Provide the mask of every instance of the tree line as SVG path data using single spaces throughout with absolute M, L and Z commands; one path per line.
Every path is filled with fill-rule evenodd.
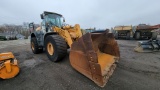
M 13 35 L 20 34 L 24 36 L 26 37 L 24 38 L 29 38 L 27 37 L 31 35 L 30 34 L 29 25 L 28 27 L 29 23 L 24 23 L 21 25 L 7 24 L 0 25 L 0 33 L 6 33 L 10 35 Z

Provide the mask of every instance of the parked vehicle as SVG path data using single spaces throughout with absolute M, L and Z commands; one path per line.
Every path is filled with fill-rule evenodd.
M 135 40 L 144 39 L 152 39 L 150 38 L 155 39 L 157 38 L 157 32 L 152 31 L 155 29 L 155 28 L 150 25 L 142 24 L 138 24 L 140 25 L 136 26 L 136 29 L 135 29 L 133 38 L 137 39 Z
M 133 34 L 132 29 L 132 25 L 130 26 L 115 26 L 113 30 L 114 31 L 114 35 L 116 39 L 123 38 L 130 40 L 128 39 L 130 39 L 132 34 Z

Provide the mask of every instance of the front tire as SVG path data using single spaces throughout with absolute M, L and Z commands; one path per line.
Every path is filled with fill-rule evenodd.
M 67 52 L 67 45 L 65 41 L 61 36 L 57 35 L 50 35 L 46 37 L 45 41 L 44 45 L 45 43 L 45 49 L 47 56 L 50 60 L 55 62 L 59 61 L 66 56 Z
M 140 39 L 140 32 L 136 32 L 135 35 L 135 39 L 138 40 Z
M 115 39 L 118 39 L 118 33 L 115 33 Z
M 130 40 L 130 32 L 127 32 L 126 39 L 129 40 Z
M 157 32 L 152 32 L 152 37 L 151 38 L 152 40 L 156 40 L 157 38 L 157 34 L 158 36 Z

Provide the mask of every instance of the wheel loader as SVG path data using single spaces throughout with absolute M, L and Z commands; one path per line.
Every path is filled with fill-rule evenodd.
M 14 77 L 19 73 L 19 69 L 16 58 L 15 59 L 14 55 L 10 52 L 6 53 L 0 53 L 0 78 L 3 79 L 9 79 Z
M 34 54 L 42 53 L 44 49 L 46 51 L 45 52 L 49 59 L 50 60 L 54 62 L 58 62 L 63 59 L 66 55 L 67 53 L 67 49 L 71 48 L 70 49 L 70 52 L 69 57 L 70 63 L 73 68 L 93 81 L 100 87 L 104 87 L 107 82 L 109 78 L 112 74 L 115 68 L 120 56 L 119 52 L 119 48 L 117 43 L 114 38 L 113 34 L 109 33 L 106 31 L 102 33 L 87 33 L 83 36 L 82 34 L 79 23 L 74 26 L 68 25 L 69 24 L 64 24 L 65 20 L 63 16 L 60 14 L 52 12 L 44 11 L 45 12 L 40 15 L 42 20 L 41 26 L 36 29 L 31 35 L 31 48 Z

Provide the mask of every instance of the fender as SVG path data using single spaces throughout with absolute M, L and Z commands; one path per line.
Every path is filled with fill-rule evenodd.
M 44 39 L 45 41 L 45 38 L 49 35 L 57 35 L 59 33 L 55 32 L 49 32 L 45 34 Z
M 31 38 L 36 37 L 37 41 L 39 46 L 43 47 L 44 45 L 45 38 L 49 35 L 55 35 L 59 33 L 55 32 L 51 32 L 45 33 L 41 31 L 36 31 L 32 33 L 31 34 Z
M 32 33 L 31 34 L 31 38 L 35 37 L 37 40 L 38 46 L 43 46 L 43 39 L 44 33 L 41 31 L 36 31 Z M 30 40 L 31 40 L 31 39 L 30 38 Z
M 43 42 L 43 46 L 44 46 L 44 42 L 46 37 L 49 35 L 57 35 L 59 33 L 55 32 L 47 32 L 43 37 L 42 44 Z

